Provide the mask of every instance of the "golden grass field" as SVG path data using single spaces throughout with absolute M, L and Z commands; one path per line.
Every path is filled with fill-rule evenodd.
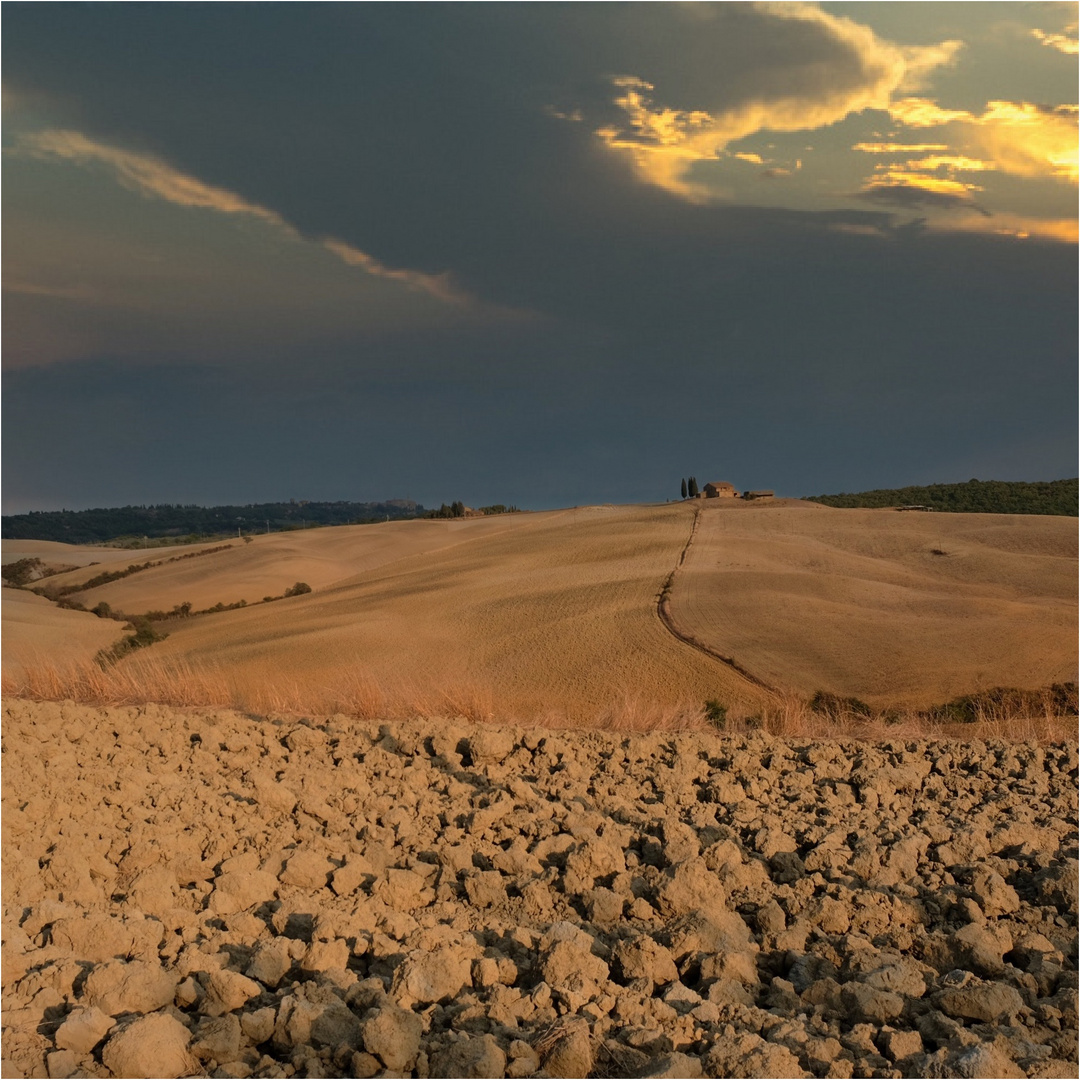
M 888 510 L 836 510 L 815 504 L 722 506 L 705 501 L 693 544 L 672 591 L 671 607 L 680 627 L 773 685 L 808 695 L 820 689 L 861 698 L 872 705 L 925 707 L 962 694 L 1004 685 L 1031 689 L 1077 678 L 1077 522 L 1069 517 L 895 512 Z
M 149 546 L 137 549 L 109 547 L 82 546 L 43 540 L 19 540 L 3 539 L 3 563 L 23 558 L 37 558 L 54 567 L 82 568 L 101 563 L 103 568 L 110 569 L 136 562 L 165 559 L 181 554 L 216 546 L 224 542 L 219 541 L 188 545 Z M 72 575 L 73 580 L 79 578 L 84 579 L 99 571 Z M 56 581 L 68 580 L 57 576 Z
M 138 681 L 155 682 L 169 700 L 317 711 L 398 712 L 649 727 L 699 715 L 705 700 L 720 700 L 738 717 L 798 711 L 797 699 L 822 688 L 878 705 L 924 705 L 1000 684 L 1032 689 L 1076 677 L 1077 548 L 1076 519 L 839 510 L 783 499 L 773 504 L 686 503 L 588 508 L 451 521 L 421 520 L 271 534 L 196 558 L 167 562 L 75 596 L 89 608 L 100 601 L 133 615 L 190 601 L 195 609 L 245 599 L 247 608 L 160 623 L 169 638 L 121 661 L 88 696 L 137 696 Z M 40 676 L 43 656 L 61 664 L 90 657 L 116 636 L 119 623 L 47 606 L 47 601 L 4 590 L 4 670 L 9 690 L 25 689 L 26 664 L 38 671 L 37 694 L 49 694 Z M 38 556 L 55 565 L 84 565 L 49 582 L 85 581 L 101 568 L 84 568 L 101 549 L 77 548 Z M 765 690 L 720 660 L 674 637 L 656 607 L 668 581 L 668 616 L 677 630 L 736 662 L 771 688 Z M 119 553 L 119 565 L 186 554 L 186 547 Z M 310 594 L 259 604 L 298 580 L 313 586 Z M 15 551 L 4 541 L 4 561 L 37 552 Z M 673 577 L 698 514 L 692 545 Z
M 27 666 L 39 666 L 44 663 L 66 665 L 83 661 L 118 641 L 125 634 L 120 623 L 75 611 L 61 609 L 46 599 L 28 591 L 6 588 L 3 592 L 2 624 L 3 634 L 3 671 L 6 676 L 18 675 Z

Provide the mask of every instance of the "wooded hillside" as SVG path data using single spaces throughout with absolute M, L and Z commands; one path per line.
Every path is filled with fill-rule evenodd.
M 970 480 L 964 483 L 911 486 L 898 489 L 879 489 L 850 494 L 807 496 L 807 500 L 841 508 L 880 508 L 909 505 L 923 505 L 939 511 L 977 513 L 995 513 L 1078 516 L 1078 479 L 1073 478 L 1047 482 L 1015 482 Z

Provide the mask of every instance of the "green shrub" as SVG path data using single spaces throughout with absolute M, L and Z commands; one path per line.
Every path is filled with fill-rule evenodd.
M 23 558 L 3 566 L 0 570 L 0 577 L 11 586 L 21 587 L 42 576 L 44 565 L 39 558 Z
M 848 715 L 858 716 L 864 718 L 869 718 L 873 711 L 869 705 L 856 697 L 844 697 L 830 692 L 818 690 L 809 701 L 809 706 L 812 711 L 833 718 L 838 718 Z
M 287 597 L 302 595 L 312 591 L 311 587 L 306 582 L 298 582 L 293 586 L 285 590 L 284 596 Z
M 930 718 L 941 721 L 959 723 L 972 723 L 985 719 L 993 720 L 998 719 L 1006 720 L 1024 713 L 1038 714 L 1048 709 L 1055 715 L 1078 715 L 1078 690 L 1077 683 L 1054 683 L 1044 691 L 1033 691 L 1007 687 L 998 687 L 955 698 L 945 704 L 933 707 L 926 713 Z
M 705 702 L 704 708 L 706 720 L 718 729 L 722 729 L 726 727 L 727 714 L 727 708 L 721 704 L 718 700 L 710 699 Z
M 129 625 L 135 632 L 124 638 L 110 649 L 100 651 L 97 655 L 97 661 L 103 667 L 116 662 L 133 651 L 164 640 L 168 635 L 158 632 L 144 616 L 133 616 Z

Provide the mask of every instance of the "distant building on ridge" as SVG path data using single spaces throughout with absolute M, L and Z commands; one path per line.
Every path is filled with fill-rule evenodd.
M 710 498 L 739 498 L 738 492 L 734 486 L 727 482 L 709 482 L 704 485 L 699 497 Z

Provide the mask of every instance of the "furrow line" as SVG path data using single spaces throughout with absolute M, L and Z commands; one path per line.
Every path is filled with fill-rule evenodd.
M 701 507 L 695 507 L 692 525 L 686 542 L 675 565 L 662 586 L 657 606 L 658 617 L 667 630 L 678 640 L 730 668 L 749 682 L 773 694 L 780 694 L 779 689 L 766 682 L 745 668 L 732 657 L 724 655 L 680 628 L 671 610 L 670 597 L 674 582 L 678 572 L 684 565 L 698 527 L 701 511 Z

